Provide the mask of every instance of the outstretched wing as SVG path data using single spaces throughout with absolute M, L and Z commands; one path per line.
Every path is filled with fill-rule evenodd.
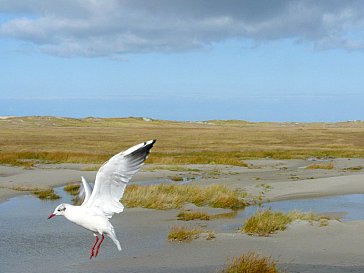
M 151 140 L 134 146 L 125 151 L 115 155 L 105 163 L 101 167 L 97 173 L 94 188 L 90 197 L 83 205 L 94 209 L 96 213 L 101 213 L 110 218 L 111 218 L 113 214 L 122 212 L 124 207 L 120 202 L 121 197 L 122 197 L 127 184 L 135 173 L 137 173 L 142 166 L 155 142 L 155 140 Z
M 81 176 L 82 182 L 82 184 L 81 184 L 77 195 L 74 200 L 74 204 L 81 204 L 82 202 L 82 205 L 86 203 L 90 197 L 92 192 L 92 188 L 90 184 L 89 184 L 83 176 Z

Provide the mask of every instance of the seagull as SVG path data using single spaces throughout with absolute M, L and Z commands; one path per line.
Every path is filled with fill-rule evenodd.
M 81 205 L 77 206 L 64 203 L 57 206 L 52 214 L 49 215 L 48 219 L 63 215 L 70 221 L 87 229 L 93 232 L 96 240 L 91 249 L 90 258 L 97 257 L 100 247 L 106 234 L 116 245 L 118 250 L 121 251 L 121 246 L 116 236 L 114 228 L 109 221 L 113 214 L 123 212 L 124 206 L 120 201 L 127 185 L 133 175 L 139 171 L 147 157 L 156 140 L 150 140 L 132 147 L 115 155 L 102 165 L 97 173 L 93 189 L 82 176 L 82 185 L 79 194 L 84 199 Z M 99 243 L 98 235 L 102 236 Z

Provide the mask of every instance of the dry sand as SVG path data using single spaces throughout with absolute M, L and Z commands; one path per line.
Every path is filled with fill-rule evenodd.
M 236 256 L 249 251 L 254 251 L 270 256 L 279 261 L 279 267 L 287 272 L 364 272 L 364 221 L 346 222 L 331 221 L 327 227 L 321 227 L 304 222 L 296 222 L 285 231 L 269 237 L 254 237 L 239 233 L 236 229 L 241 225 L 242 219 L 231 218 L 208 221 L 196 221 L 192 223 L 182 223 L 176 220 L 177 210 L 158 211 L 135 208 L 126 210 L 123 214 L 114 216 L 113 223 L 117 230 L 121 227 L 137 238 L 134 247 L 138 251 L 127 255 L 122 252 L 116 257 L 108 257 L 107 253 L 90 262 L 86 259 L 77 263 L 65 264 L 63 269 L 58 272 L 215 272 L 221 268 L 229 257 Z M 349 167 L 364 166 L 364 159 L 330 159 L 336 167 L 332 170 L 307 170 L 306 166 L 318 162 L 301 160 L 268 160 L 250 161 L 250 168 L 223 166 L 187 166 L 200 171 L 180 171 L 156 170 L 156 166 L 145 166 L 144 170 L 137 175 L 134 180 L 149 180 L 167 178 L 177 174 L 186 177 L 197 177 L 192 183 L 207 185 L 213 183 L 223 183 L 232 187 L 244 189 L 253 195 L 264 193 L 264 200 L 277 200 L 356 193 L 364 193 L 364 171 L 349 171 Z M 21 185 L 42 187 L 47 186 L 57 186 L 79 181 L 82 174 L 90 181 L 94 181 L 95 171 L 81 171 L 85 166 L 73 164 L 40 166 L 32 170 L 0 166 L 0 201 L 4 202 L 9 198 L 22 192 L 10 190 L 11 187 Z M 167 235 L 168 228 L 176 224 L 198 225 L 207 230 L 215 230 L 216 238 L 212 240 L 201 238 L 188 243 L 170 243 L 165 240 L 159 244 L 154 244 L 153 240 Z M 270 190 L 265 189 L 261 184 L 270 185 Z M 110 245 L 111 251 L 117 251 Z

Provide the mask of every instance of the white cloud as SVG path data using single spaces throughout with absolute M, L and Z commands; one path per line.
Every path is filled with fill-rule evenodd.
M 75 0 L 51 1 L 35 0 L 23 1 L 3 0 L 0 4 L 0 16 L 5 15 L 6 20 L 1 20 L 0 37 L 8 37 L 32 43 L 47 53 L 64 56 L 114 56 L 126 53 L 184 51 L 205 46 L 231 38 L 252 39 L 261 42 L 286 38 L 311 43 L 318 48 L 342 48 L 350 50 L 363 50 L 364 44 L 364 2 L 346 0 L 308 1 L 268 0 L 255 1 L 229 0 L 225 1 L 213 0 L 110 0 L 103 1 L 89 0 Z

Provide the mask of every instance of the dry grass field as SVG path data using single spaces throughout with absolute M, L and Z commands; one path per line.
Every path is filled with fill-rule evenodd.
M 30 168 L 34 162 L 52 162 L 101 163 L 114 154 L 130 146 L 149 139 L 158 139 L 153 151 L 153 155 L 149 159 L 149 163 L 176 164 L 225 164 L 245 166 L 244 159 L 269 157 L 279 159 L 306 158 L 311 156 L 320 157 L 330 156 L 335 157 L 364 157 L 364 122 L 320 123 L 256 123 L 240 121 L 177 122 L 173 121 L 147 120 L 140 118 L 87 118 L 81 119 L 50 117 L 19 117 L 13 118 L 0 119 L 0 164 L 22 165 Z

